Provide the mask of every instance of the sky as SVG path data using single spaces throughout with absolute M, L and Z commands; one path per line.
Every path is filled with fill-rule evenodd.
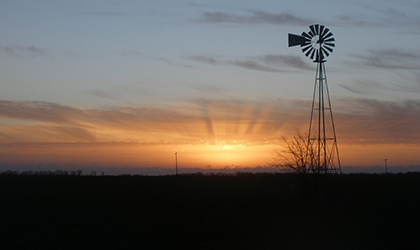
M 381 0 L 347 1 L 336 0 L 302 1 L 263 0 L 259 1 L 232 0 L 226 1 L 154 1 L 76 0 L 68 1 L 46 0 L 1 0 L 0 9 L 0 168 L 37 167 L 50 164 L 63 167 L 106 166 L 117 168 L 175 167 L 175 152 L 178 152 L 178 166 L 186 168 L 209 168 L 269 166 L 273 161 L 273 149 L 281 147 L 281 137 L 308 131 L 316 68 L 316 64 L 302 53 L 299 47 L 288 47 L 288 33 L 298 34 L 309 31 L 309 26 L 318 23 L 327 26 L 334 35 L 336 47 L 325 63 L 342 166 L 366 167 L 384 164 L 384 159 L 388 159 L 388 166 L 420 165 L 420 52 L 417 41 L 420 37 L 420 2 L 412 0 L 393 1 Z

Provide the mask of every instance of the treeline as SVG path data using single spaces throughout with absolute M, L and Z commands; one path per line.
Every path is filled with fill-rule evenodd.
M 105 171 L 100 172 L 94 171 L 83 172 L 83 170 L 73 170 L 69 171 L 65 170 L 43 170 L 35 171 L 31 170 L 17 171 L 10 170 L 0 171 L 0 175 L 10 175 L 33 176 L 105 176 Z M 221 172 L 216 172 L 204 173 L 199 171 L 197 172 L 185 173 L 181 173 L 176 176 L 191 177 L 197 176 L 206 177 L 254 177 L 281 176 L 303 176 L 305 175 L 293 173 L 285 171 L 276 173 L 272 172 L 259 172 L 255 173 L 253 172 L 239 171 L 231 173 Z M 343 173 L 341 176 L 398 176 L 420 176 L 420 171 L 410 171 L 403 173 L 400 172 L 396 173 L 368 173 L 364 172 L 350 173 Z M 135 177 L 136 176 L 147 176 L 149 175 L 137 174 L 115 174 L 116 176 L 120 176 L 124 177 L 129 176 Z M 175 176 L 177 175 L 171 174 L 161 174 L 157 176 Z M 317 176 L 316 174 L 312 175 L 307 173 L 307 176 Z
M 14 175 L 33 176 L 83 176 L 83 171 L 81 170 L 68 171 L 64 170 L 60 170 L 50 171 L 52 170 L 46 171 L 34 171 L 30 170 L 24 171 L 19 171 L 5 170 L 7 171 L 2 171 L 1 170 L 0 175 Z M 84 174 L 87 175 L 96 176 L 96 171 L 91 171 L 91 173 L 89 174 Z
M 34 176 L 95 176 L 99 175 L 104 176 L 105 172 L 103 171 L 99 174 L 97 174 L 97 171 L 90 171 L 89 173 L 85 173 L 81 170 L 70 171 L 64 170 L 32 171 L 34 170 L 17 171 L 8 170 L 4 171 L 0 171 L 0 175 L 11 175 Z M 233 173 L 217 172 L 205 173 L 201 172 L 187 173 L 182 173 L 178 175 L 170 174 L 162 174 L 158 176 L 162 176 L 197 177 L 232 177 L 258 176 L 272 176 L 280 174 L 281 175 L 295 175 L 292 173 L 277 173 L 263 172 L 259 173 L 245 172 L 239 171 Z M 117 176 L 125 177 L 148 176 L 142 174 L 118 174 Z

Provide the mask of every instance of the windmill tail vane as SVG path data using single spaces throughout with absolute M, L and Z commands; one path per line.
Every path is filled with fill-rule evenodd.
M 317 24 L 309 26 L 310 30 L 309 32 L 302 32 L 302 35 L 289 34 L 289 47 L 297 46 L 300 45 L 304 54 L 315 62 L 325 62 L 327 57 L 332 53 L 335 46 L 333 35 L 328 28 L 323 25 Z

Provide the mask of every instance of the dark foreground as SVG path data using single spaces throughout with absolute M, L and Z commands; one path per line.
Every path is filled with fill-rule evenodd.
M 24 176 L 0 175 L 0 249 L 420 249 L 420 174 L 389 175 L 345 175 L 337 177 L 339 193 L 317 192 L 303 192 L 301 179 L 294 175 L 266 174 L 244 174 L 235 176 L 202 176 L 198 175 L 149 177 L 143 176 L 100 176 Z

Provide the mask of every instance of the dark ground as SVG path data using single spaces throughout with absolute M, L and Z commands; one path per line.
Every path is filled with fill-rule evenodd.
M 420 249 L 420 174 L 411 173 L 396 175 L 344 175 L 328 180 L 329 188 L 340 192 L 328 193 L 321 187 L 315 192 L 302 193 L 302 181 L 298 176 L 281 174 L 244 174 L 233 176 L 216 175 L 212 176 L 197 175 L 152 177 L 144 176 L 34 176 L 0 175 L 0 249 L 7 249 Z M 315 186 L 309 181 L 308 187 L 313 190 Z

